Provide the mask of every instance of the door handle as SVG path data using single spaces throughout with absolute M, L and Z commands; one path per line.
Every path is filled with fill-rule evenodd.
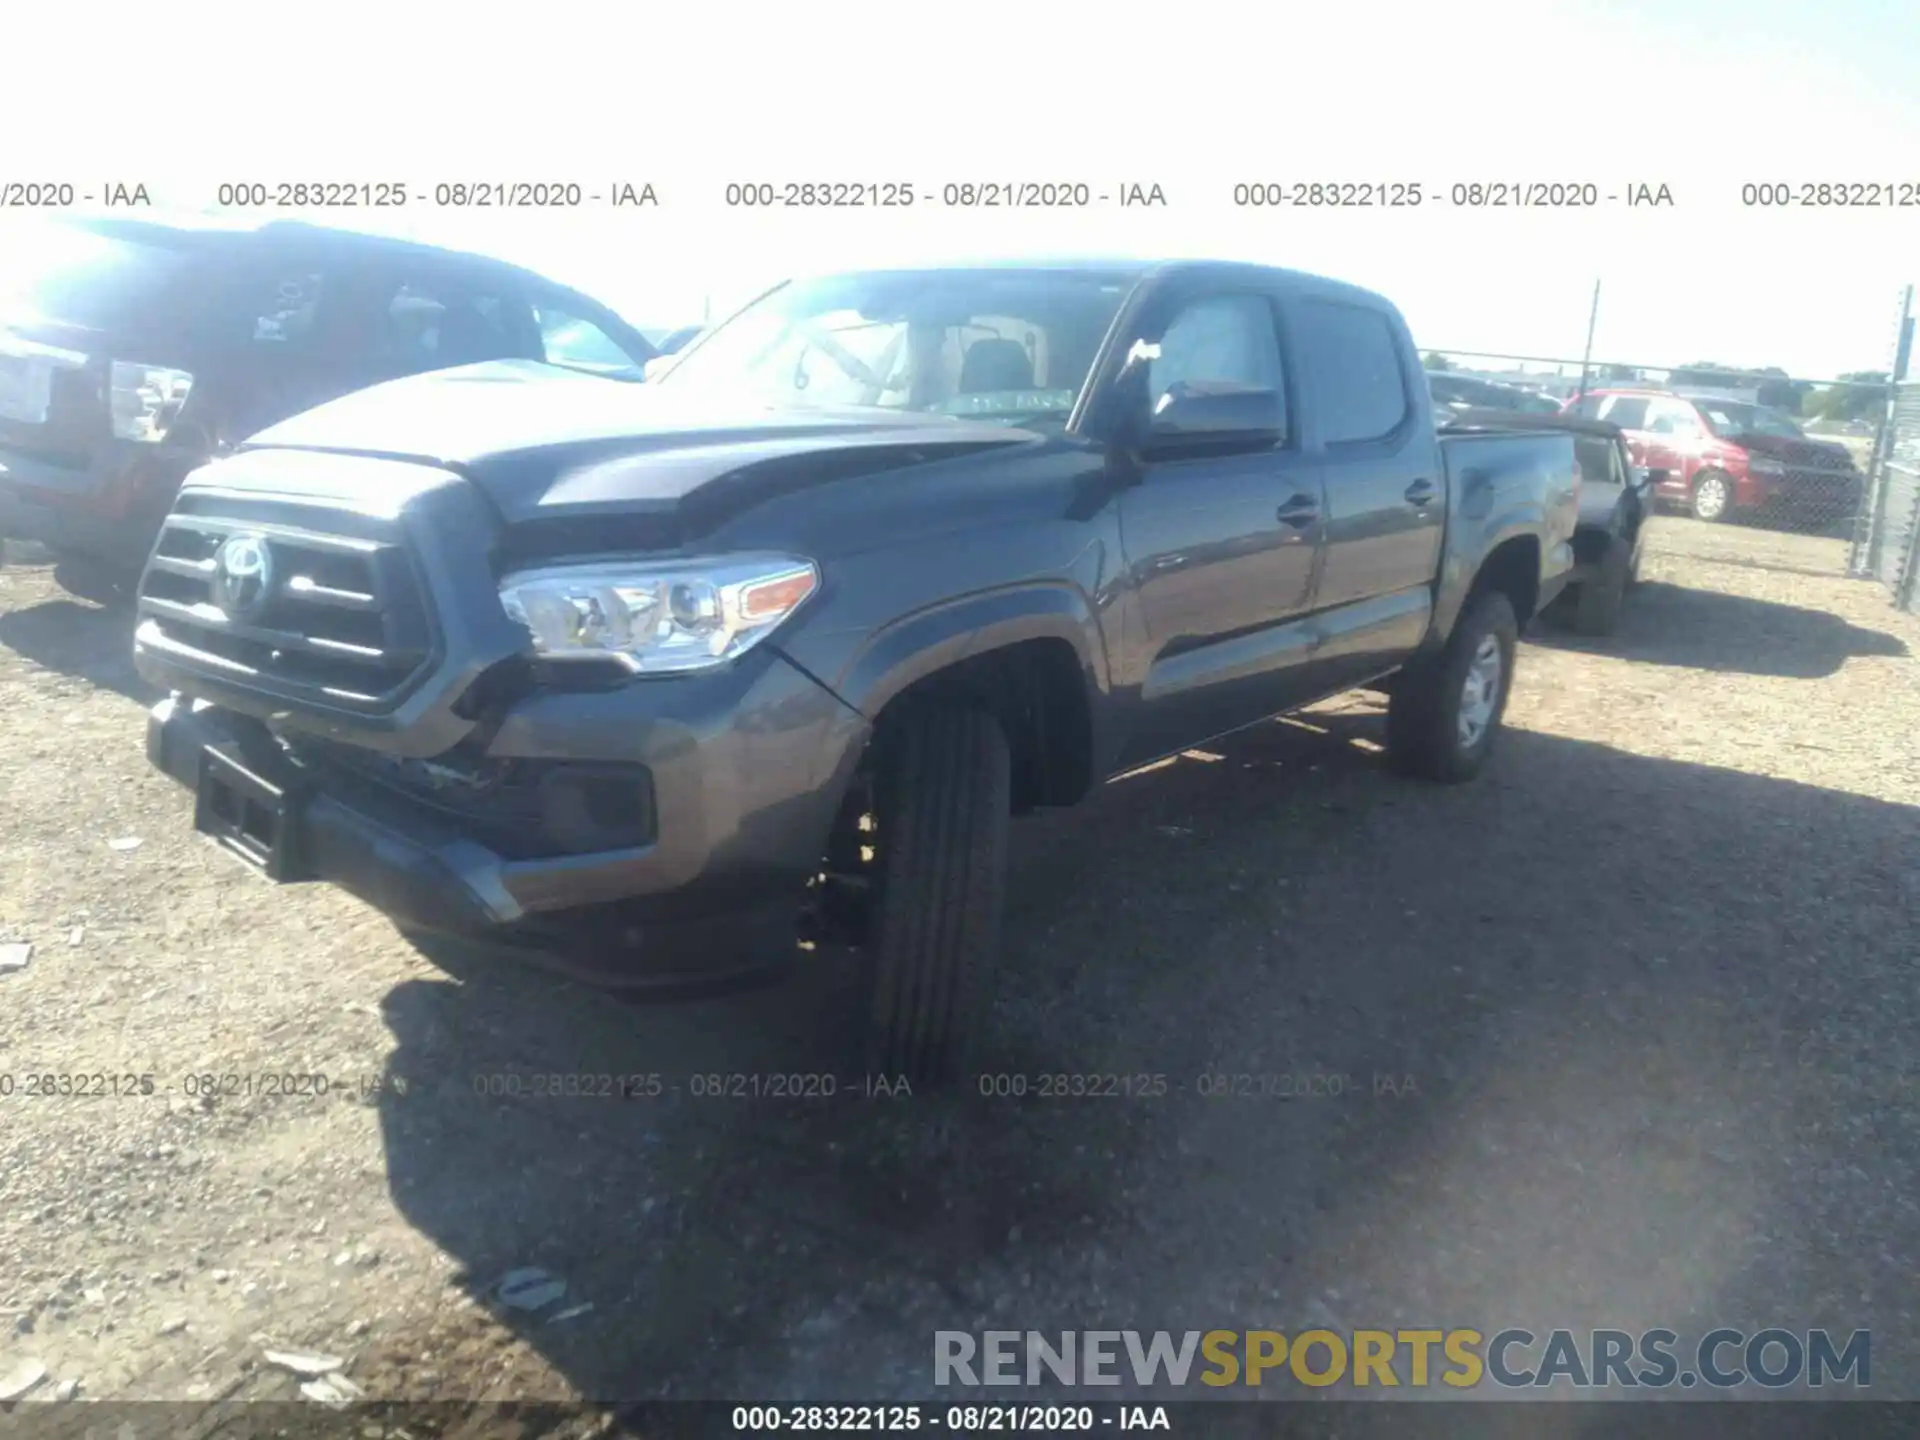
M 1431 480 L 1422 477 L 1410 484 L 1404 493 L 1407 502 L 1416 506 L 1424 506 L 1430 504 L 1437 496 L 1437 488 Z
M 1277 509 L 1276 520 L 1299 529 L 1305 529 L 1317 519 L 1319 512 L 1319 504 L 1315 498 L 1306 494 L 1295 494 Z

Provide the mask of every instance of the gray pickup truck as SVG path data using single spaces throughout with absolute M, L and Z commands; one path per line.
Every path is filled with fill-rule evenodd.
M 1109 777 L 1352 687 L 1386 691 L 1388 757 L 1406 773 L 1457 782 L 1482 768 L 1503 717 L 1520 629 L 1567 583 L 1580 489 L 1571 436 L 1551 433 L 1437 435 L 1416 350 L 1394 306 L 1354 287 L 1279 269 L 1191 261 L 1019 263 L 851 274 L 780 285 L 698 339 L 654 386 L 632 387 L 523 361 L 480 365 L 380 384 L 283 422 L 190 477 L 153 551 L 138 596 L 137 665 L 169 695 L 149 717 L 149 758 L 195 792 L 194 824 L 272 879 L 336 882 L 409 927 L 506 939 L 603 983 L 674 989 L 792 959 L 802 935 L 859 949 L 868 1073 L 956 1081 L 991 1000 L 1011 815 L 1076 802 Z

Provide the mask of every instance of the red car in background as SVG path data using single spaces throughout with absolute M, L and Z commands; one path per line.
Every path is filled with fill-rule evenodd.
M 1609 422 L 1625 433 L 1634 464 L 1653 472 L 1656 500 L 1683 506 L 1700 521 L 1724 521 L 1740 516 L 1773 519 L 1799 529 L 1822 530 L 1852 516 L 1858 508 L 1865 480 L 1845 446 L 1808 437 L 1792 419 L 1776 409 L 1736 400 L 1684 395 L 1644 389 L 1593 390 L 1569 402 L 1562 413 Z

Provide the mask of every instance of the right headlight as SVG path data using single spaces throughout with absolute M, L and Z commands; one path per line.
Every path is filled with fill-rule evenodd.
M 811 560 L 783 555 L 742 555 L 660 562 L 643 559 L 517 572 L 501 581 L 500 598 L 507 613 L 527 629 L 536 654 L 552 660 L 610 659 L 637 673 L 682 673 L 719 667 L 745 653 L 790 617 L 819 588 L 819 569 Z

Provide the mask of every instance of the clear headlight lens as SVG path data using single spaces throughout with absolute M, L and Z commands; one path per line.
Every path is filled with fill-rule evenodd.
M 182 370 L 115 360 L 110 367 L 109 382 L 112 431 L 117 438 L 154 443 L 163 439 L 190 392 L 194 376 Z
M 1748 469 L 1751 474 L 1763 477 L 1778 477 L 1784 475 L 1786 467 L 1779 460 L 1757 457 L 1749 460 Z
M 658 563 L 641 560 L 561 567 L 512 574 L 500 583 L 501 602 L 509 615 L 528 630 L 536 653 L 548 659 L 611 659 L 638 673 L 677 673 L 718 667 L 746 652 L 792 615 L 819 586 L 819 569 L 809 560 L 783 555 L 747 555 Z

